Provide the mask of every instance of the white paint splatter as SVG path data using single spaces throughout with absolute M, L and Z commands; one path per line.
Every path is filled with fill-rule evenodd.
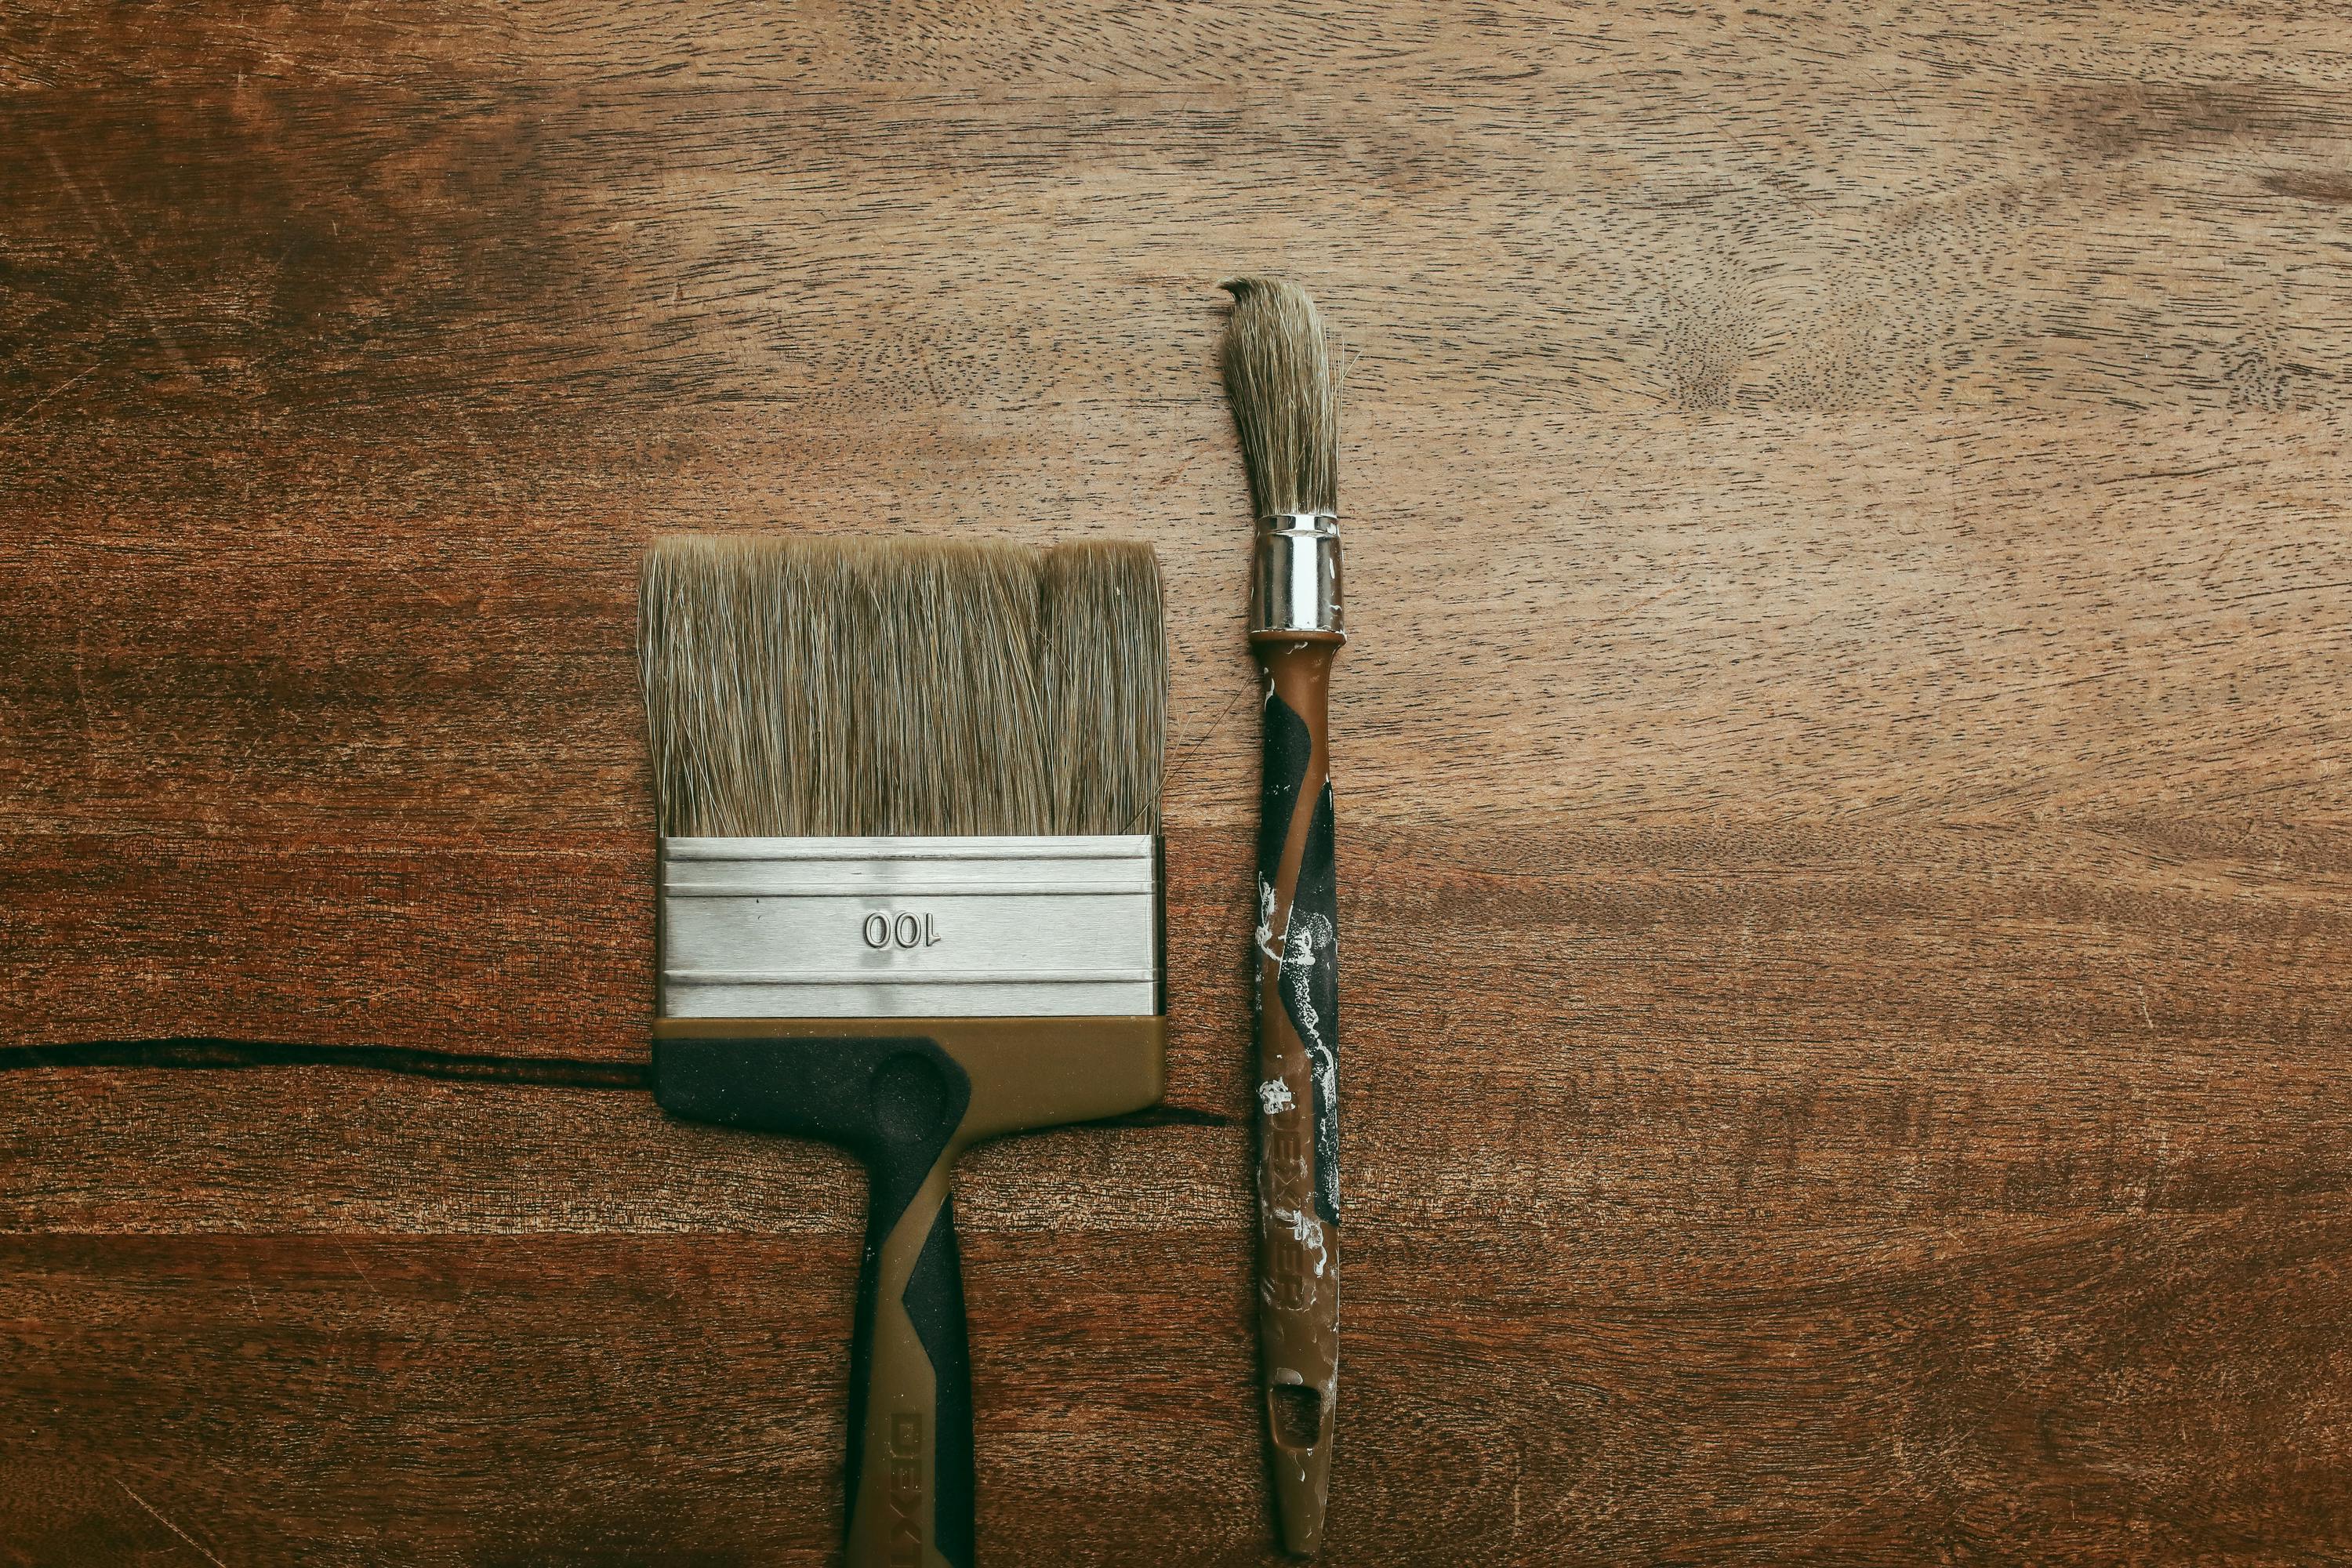
M 1265 956 L 1279 964 L 1283 962 L 1283 954 L 1277 946 L 1272 928 L 1276 909 L 1276 891 L 1262 877 L 1257 882 L 1260 910 L 1255 937 L 1257 946 Z
M 1276 1218 L 1290 1226 L 1293 1238 L 1310 1249 L 1315 1254 L 1315 1274 L 1319 1279 L 1325 1274 L 1327 1255 L 1324 1232 L 1320 1221 L 1313 1215 L 1299 1211 L 1276 1208 L 1274 1212 Z
M 1295 1012 L 1301 1034 L 1312 1050 L 1324 1045 L 1317 1029 L 1321 1018 L 1308 998 L 1318 948 L 1328 950 L 1336 948 L 1336 932 L 1328 917 L 1315 913 L 1302 922 L 1294 918 L 1288 933 L 1287 951 L 1282 960 L 1282 973 L 1290 982 Z
M 1280 1079 L 1269 1079 L 1258 1086 L 1257 1092 L 1264 1112 L 1270 1115 L 1290 1109 L 1296 1102 L 1288 1085 Z

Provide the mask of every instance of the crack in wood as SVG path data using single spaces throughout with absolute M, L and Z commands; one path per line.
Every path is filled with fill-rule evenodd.
M 231 1070 L 261 1068 L 320 1067 L 341 1070 L 375 1071 L 454 1081 L 651 1092 L 648 1063 L 453 1052 L 384 1046 L 321 1045 L 236 1039 L 215 1037 L 171 1037 L 152 1038 L 69 1042 L 0 1047 L 0 1071 L 122 1068 L 183 1070 Z M 1222 1113 L 1183 1106 L 1161 1105 L 1087 1125 L 1139 1128 L 1167 1126 L 1229 1127 L 1235 1120 Z

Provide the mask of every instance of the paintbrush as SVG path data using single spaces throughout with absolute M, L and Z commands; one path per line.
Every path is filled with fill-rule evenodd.
M 1344 638 L 1337 509 L 1338 376 L 1314 303 L 1295 283 L 1247 277 L 1223 284 L 1235 300 L 1221 357 L 1256 519 L 1248 638 L 1265 679 L 1252 997 L 1257 1029 L 1257 1166 L 1260 1355 L 1274 1495 L 1285 1549 L 1307 1556 L 1320 1548 L 1328 1500 L 1336 1415 L 1339 1312 L 1337 908 L 1328 710 L 1330 668 Z
M 652 1055 L 656 1097 L 675 1116 L 831 1141 L 866 1162 L 871 1187 L 851 1359 L 844 1534 L 851 1568 L 971 1568 L 974 1484 L 968 1349 L 949 1183 L 956 1157 L 980 1138 L 1139 1110 L 1160 1098 L 1164 1073 L 1158 836 L 1166 673 L 1159 575 L 1149 546 L 1087 542 L 1040 552 L 1004 544 L 686 537 L 656 542 L 643 566 L 640 642 L 659 830 L 657 1013 Z

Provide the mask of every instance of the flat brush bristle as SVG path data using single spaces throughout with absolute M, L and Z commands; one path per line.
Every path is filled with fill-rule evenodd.
M 1156 557 L 1148 544 L 1101 542 L 1063 545 L 1045 557 L 1042 679 L 1055 832 L 1073 834 L 1155 834 L 1159 831 L 1166 682 L 1163 611 Z
M 1221 348 L 1222 371 L 1244 458 L 1256 516 L 1337 512 L 1337 448 L 1339 380 L 1318 313 L 1310 297 L 1294 282 L 1259 278 L 1236 278 L 1221 285 L 1236 301 Z
M 652 745 L 657 822 L 663 836 L 988 836 L 1157 832 L 1166 671 L 1156 561 L 1148 546 L 1075 545 L 1046 552 L 1000 543 L 682 536 L 656 541 L 646 556 L 641 591 L 640 658 Z

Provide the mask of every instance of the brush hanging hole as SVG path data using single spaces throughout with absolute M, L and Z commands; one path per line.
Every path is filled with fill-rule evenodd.
M 1269 1418 L 1276 1443 L 1289 1448 L 1312 1447 L 1319 1439 L 1321 1432 L 1322 1401 L 1319 1390 L 1303 1384 L 1281 1384 L 1268 1389 Z

